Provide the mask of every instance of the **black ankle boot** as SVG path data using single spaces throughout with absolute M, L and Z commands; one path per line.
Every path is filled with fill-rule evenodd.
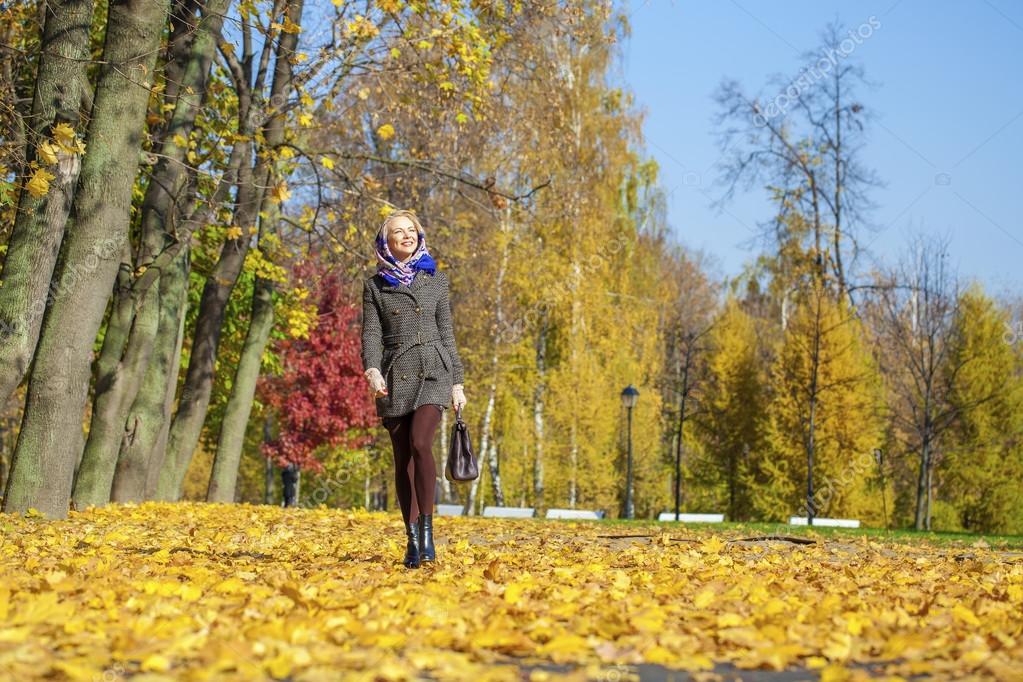
M 418 521 L 405 522 L 407 541 L 406 552 L 403 561 L 406 568 L 419 568 L 421 561 L 420 545 Z
M 426 562 L 435 560 L 435 550 L 433 541 L 432 514 L 423 514 L 421 513 L 419 517 L 419 548 L 421 561 Z

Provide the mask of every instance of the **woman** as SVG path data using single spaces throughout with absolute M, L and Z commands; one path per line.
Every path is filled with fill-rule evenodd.
M 414 569 L 422 562 L 435 560 L 432 523 L 436 470 L 431 447 L 438 422 L 449 402 L 457 409 L 464 408 L 463 367 L 456 348 L 449 299 L 449 282 L 445 272 L 436 272 L 436 264 L 426 247 L 424 230 L 413 212 L 402 210 L 389 214 L 376 237 L 378 272 L 364 281 L 363 304 L 362 358 L 366 378 L 374 392 L 376 411 L 390 435 L 394 453 L 396 490 L 408 540 L 403 565 Z

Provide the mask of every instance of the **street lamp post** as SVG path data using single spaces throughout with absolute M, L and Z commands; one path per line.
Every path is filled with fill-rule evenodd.
M 632 444 L 631 434 L 632 428 L 632 410 L 639 394 L 638 390 L 630 384 L 622 391 L 621 395 L 622 403 L 627 409 L 627 469 L 626 502 L 626 518 L 630 519 L 634 518 L 633 493 L 633 467 Z

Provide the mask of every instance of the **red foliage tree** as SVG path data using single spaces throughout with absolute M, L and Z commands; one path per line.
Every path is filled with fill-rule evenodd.
M 282 467 L 295 462 L 301 469 L 323 472 L 323 465 L 313 454 L 323 446 L 362 447 L 373 438 L 360 430 L 376 425 L 375 411 L 362 370 L 360 351 L 359 306 L 342 285 L 337 275 L 324 272 L 323 267 L 311 260 L 295 267 L 299 282 L 311 282 L 318 310 L 318 323 L 307 339 L 287 339 L 277 342 L 275 350 L 281 358 L 283 375 L 262 377 L 259 387 L 261 400 L 272 407 L 278 416 L 279 430 L 277 438 L 261 445 L 263 454 Z

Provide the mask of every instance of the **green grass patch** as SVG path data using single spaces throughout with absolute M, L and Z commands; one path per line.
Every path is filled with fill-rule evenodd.
M 662 522 L 650 519 L 615 519 L 598 520 L 567 520 L 573 522 L 594 523 L 622 529 L 668 529 L 681 526 L 689 530 L 746 532 L 752 535 L 770 534 L 804 536 L 829 540 L 855 539 L 864 537 L 909 544 L 929 543 L 937 546 L 966 548 L 983 539 L 993 550 L 1023 550 L 1023 536 L 960 532 L 930 531 L 918 531 L 911 529 L 856 528 L 812 527 L 779 523 L 741 522 L 706 523 Z M 548 519 L 535 519 L 542 522 Z M 566 520 L 550 520 L 562 522 Z

